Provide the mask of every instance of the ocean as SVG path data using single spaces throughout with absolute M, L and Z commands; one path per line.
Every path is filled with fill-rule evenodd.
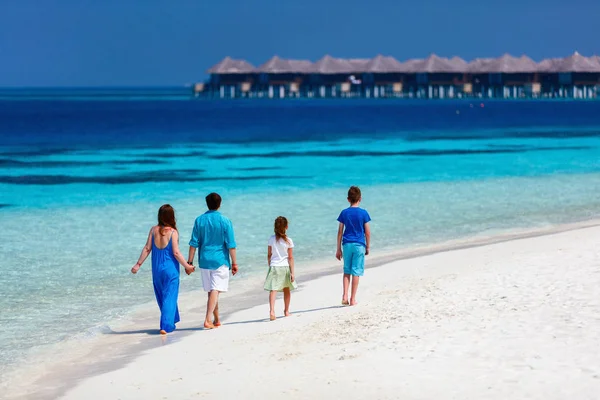
M 295 100 L 277 101 L 206 101 L 180 97 L 130 96 L 125 101 L 116 96 L 53 99 L 23 96 L 0 101 L 0 213 L 3 225 L 0 235 L 0 375 L 6 377 L 23 366 L 36 362 L 47 348 L 100 335 L 139 306 L 155 307 L 148 259 L 136 277 L 128 272 L 138 257 L 160 205 L 168 203 L 175 207 L 184 255 L 194 219 L 205 211 L 204 195 L 217 190 L 223 197 L 222 212 L 234 222 L 241 273 L 236 282 L 255 281 L 266 272 L 266 245 L 275 217 L 282 214 L 290 220 L 289 234 L 296 244 L 297 280 L 326 261 L 334 263 L 338 213 L 347 206 L 346 195 L 349 185 L 361 186 L 364 206 L 372 216 L 372 254 L 388 253 L 446 241 L 587 220 L 600 216 L 600 102 L 526 101 Z M 188 277 L 182 274 L 181 291 L 200 290 L 199 273 Z

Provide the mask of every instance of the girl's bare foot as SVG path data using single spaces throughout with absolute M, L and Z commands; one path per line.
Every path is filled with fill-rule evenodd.
M 159 331 L 160 335 L 165 335 L 168 333 L 164 330 L 161 330 Z
M 213 329 L 215 328 L 215 324 L 214 326 L 213 324 L 209 322 L 205 322 L 204 325 L 204 329 Z

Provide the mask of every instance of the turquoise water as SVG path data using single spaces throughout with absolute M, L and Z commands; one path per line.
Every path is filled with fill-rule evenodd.
M 551 119 L 557 105 L 538 104 L 529 124 L 521 114 L 520 126 L 504 126 L 520 104 L 505 106 L 473 126 L 452 123 L 457 105 L 449 105 L 446 128 L 411 121 L 412 129 L 403 129 L 402 120 L 392 123 L 395 113 L 406 113 L 401 104 L 383 110 L 360 106 L 342 118 L 324 102 L 313 116 L 273 117 L 275 127 L 261 119 L 236 122 L 236 129 L 174 123 L 175 134 L 168 129 L 169 117 L 158 130 L 148 130 L 147 119 L 160 115 L 160 109 L 145 109 L 143 124 L 124 105 L 123 118 L 132 118 L 126 128 L 119 124 L 105 124 L 104 129 L 73 127 L 72 118 L 61 119 L 67 111 L 42 109 L 43 120 L 54 121 L 55 134 L 48 133 L 46 124 L 21 127 L 13 121 L 4 146 L 0 147 L 0 199 L 3 228 L 0 232 L 0 324 L 0 357 L 7 361 L 0 368 L 4 374 L 44 347 L 72 338 L 99 335 L 110 322 L 129 314 L 133 305 L 153 301 L 149 261 L 135 278 L 128 271 L 139 255 L 160 204 L 169 203 L 176 208 L 182 247 L 185 253 L 194 218 L 205 210 L 204 196 L 213 190 L 223 194 L 223 211 L 235 224 L 241 279 L 264 274 L 265 251 L 274 218 L 282 214 L 290 219 L 290 233 L 296 244 L 298 279 L 317 262 L 334 259 L 337 214 L 346 206 L 346 187 L 357 183 L 363 190 L 363 205 L 372 216 L 373 253 L 392 251 L 419 245 L 519 228 L 538 227 L 599 217 L 600 213 L 600 105 L 573 115 L 575 127 L 536 125 L 545 112 Z M 182 277 L 182 291 L 200 289 L 199 276 Z M 361 131 L 348 133 L 348 118 L 354 118 Z M 311 117 L 314 129 L 296 127 L 297 118 L 309 125 Z M 273 104 L 266 104 L 264 117 L 274 116 Z M 238 116 L 235 106 L 225 111 L 233 120 Z M 204 140 L 192 140 L 194 131 L 204 132 Z M 129 139 L 129 131 L 135 139 L 148 132 L 152 140 Z M 570 102 L 562 112 L 574 112 Z M 91 112 L 83 107 L 77 115 Z M 379 126 L 378 117 L 387 122 Z

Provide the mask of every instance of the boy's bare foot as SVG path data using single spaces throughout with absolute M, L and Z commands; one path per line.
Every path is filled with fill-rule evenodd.
M 276 320 L 276 316 L 274 314 L 270 314 L 270 321 L 272 321 Z
M 159 331 L 160 335 L 165 335 L 168 333 L 164 330 L 161 330 Z
M 204 329 L 214 329 L 215 327 L 215 325 L 209 322 L 205 322 L 204 325 Z

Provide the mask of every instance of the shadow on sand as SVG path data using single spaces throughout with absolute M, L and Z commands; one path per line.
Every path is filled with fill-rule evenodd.
M 125 331 L 115 331 L 111 329 L 109 332 L 104 332 L 104 334 L 119 335 L 143 334 L 159 336 L 159 329 L 145 329 Z M 294 315 L 333 309 L 343 308 L 347 306 L 337 305 L 333 306 L 326 307 L 295 311 L 291 314 Z M 253 323 L 270 322 L 269 318 L 263 318 L 261 319 L 256 319 L 243 321 L 225 322 L 224 321 L 223 326 L 228 325 L 249 324 Z M 183 331 L 199 331 L 208 330 L 203 327 L 192 327 L 188 328 L 182 328 L 176 329 L 176 332 Z

